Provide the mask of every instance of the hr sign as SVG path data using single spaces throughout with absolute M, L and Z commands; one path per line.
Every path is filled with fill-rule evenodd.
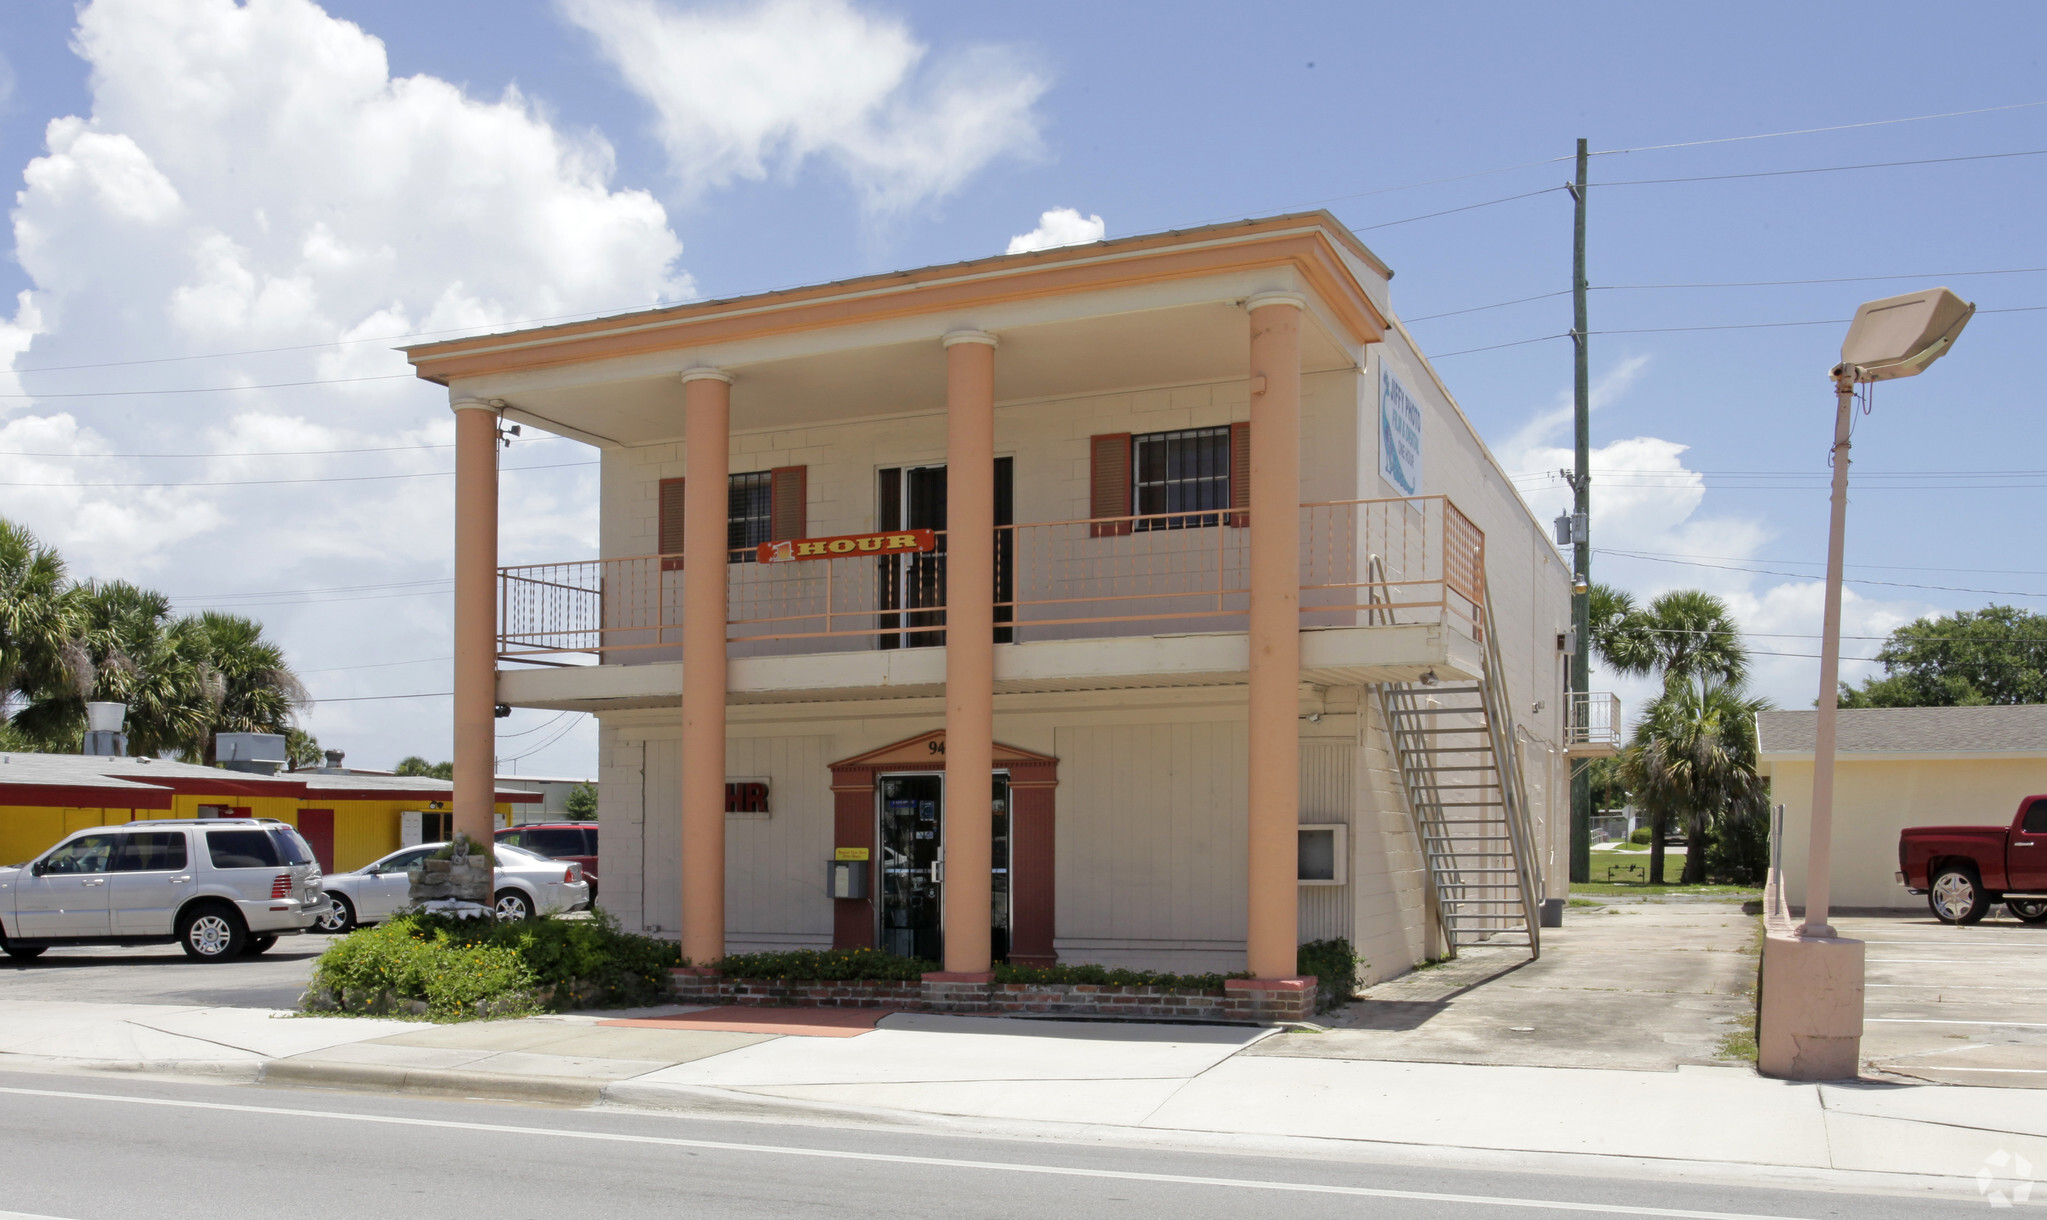
M 936 549 L 935 533 L 928 528 L 902 531 L 760 543 L 757 553 L 758 563 L 772 563 L 868 555 L 877 556 L 929 552 Z

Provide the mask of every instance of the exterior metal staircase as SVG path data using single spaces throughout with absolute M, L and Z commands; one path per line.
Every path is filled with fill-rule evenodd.
M 1488 597 L 1483 616 L 1485 675 L 1477 683 L 1452 685 L 1439 682 L 1381 683 L 1379 698 L 1426 862 L 1431 900 L 1436 906 L 1450 957 L 1466 945 L 1523 946 L 1539 957 L 1541 883 L 1515 729 Z M 1394 622 L 1390 609 L 1373 611 L 1373 622 Z M 1384 589 L 1384 574 L 1376 571 L 1372 579 Z

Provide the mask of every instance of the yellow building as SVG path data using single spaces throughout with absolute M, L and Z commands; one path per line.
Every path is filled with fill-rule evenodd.
M 0 863 L 27 862 L 76 829 L 147 819 L 227 817 L 274 818 L 298 827 L 326 872 L 355 869 L 406 844 L 409 822 L 421 842 L 444 837 L 451 784 L 428 778 L 312 772 L 260 775 L 157 759 L 28 753 L 0 753 Z M 539 801 L 537 793 L 499 791 L 497 812 L 508 819 L 513 805 Z
M 1899 833 L 1907 827 L 1949 825 L 2009 825 L 2024 797 L 2047 793 L 2047 705 L 1842 710 L 1838 715 L 1830 903 L 1835 910 L 1924 908 L 1926 900 L 1897 883 Z M 1772 780 L 1772 801 L 1785 807 L 1782 860 L 1789 905 L 1803 907 L 1809 844 L 1816 714 L 1812 711 L 1765 711 L 1758 715 L 1760 769 Z

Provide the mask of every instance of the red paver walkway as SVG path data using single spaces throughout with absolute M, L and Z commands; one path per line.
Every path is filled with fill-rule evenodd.
M 873 1030 L 880 1019 L 898 1010 L 877 1008 L 813 1008 L 730 1005 L 661 1017 L 605 1020 L 597 1023 L 604 1026 L 681 1029 L 828 1037 L 851 1037 Z

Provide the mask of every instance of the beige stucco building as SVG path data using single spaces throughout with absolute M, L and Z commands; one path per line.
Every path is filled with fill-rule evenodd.
M 972 975 L 997 959 L 1290 975 L 1297 941 L 1348 937 L 1380 978 L 1479 937 L 1535 939 L 1535 906 L 1564 893 L 1568 848 L 1563 682 L 1570 574 L 1508 478 L 1394 315 L 1387 267 L 1325 212 L 997 258 L 411 349 L 419 374 L 448 386 L 458 417 L 457 821 L 465 767 L 489 766 L 490 704 L 592 711 L 599 717 L 603 900 L 629 927 L 678 932 L 692 957 L 763 948 L 881 945 Z M 495 430 L 511 420 L 586 441 L 602 452 L 599 555 L 495 571 Z
M 1908 827 L 1947 825 L 2010 825 L 2023 797 L 2047 793 L 2047 705 L 1844 710 L 1838 713 L 1830 907 L 1835 910 L 1924 908 L 1926 900 L 1897 883 L 1899 832 Z M 1772 784 L 1772 802 L 1784 806 L 1782 857 L 1788 904 L 1803 907 L 1809 844 L 1816 712 L 1770 711 L 1758 715 L 1759 758 Z

